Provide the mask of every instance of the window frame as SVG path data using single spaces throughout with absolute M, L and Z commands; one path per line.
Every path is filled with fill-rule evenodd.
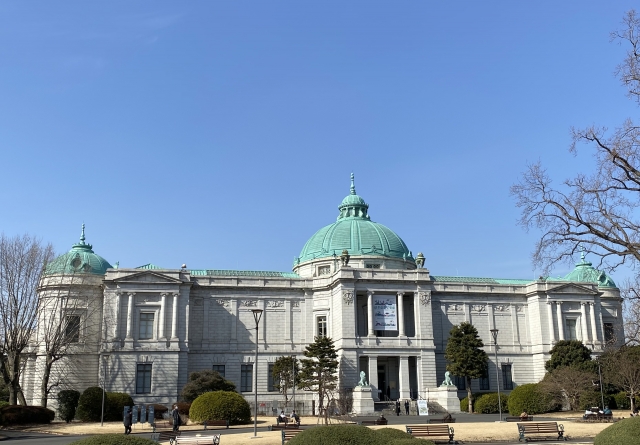
M 577 318 L 571 317 L 565 319 L 565 334 L 566 340 L 572 341 L 573 340 L 578 340 L 578 322 Z M 569 326 L 570 321 L 572 324 L 572 329 L 570 329 L 570 324 Z
M 151 340 L 155 339 L 156 314 L 155 311 L 147 311 L 141 310 L 138 315 L 138 340 Z M 150 320 L 145 320 L 145 325 L 148 329 L 149 337 L 142 337 L 143 331 L 143 316 L 147 316 L 151 314 L 151 322 L 149 326 L 148 321 Z M 145 336 L 147 333 L 145 331 Z
M 241 365 L 240 392 L 249 392 L 247 393 L 253 392 L 253 381 L 254 363 L 245 363 Z M 248 386 L 247 383 L 247 374 L 248 376 Z
M 328 329 L 328 317 L 325 313 L 320 315 L 316 315 L 316 337 L 327 337 L 329 336 Z M 325 331 L 322 334 L 321 331 Z
M 136 394 L 150 394 L 152 386 L 152 379 L 153 371 L 151 363 L 137 363 L 136 370 Z M 142 385 L 140 385 L 141 379 L 142 381 Z
M 483 376 L 478 379 L 478 384 L 480 392 L 481 391 L 486 391 L 490 390 L 490 379 L 488 373 L 488 369 L 484 372 Z
M 67 343 L 79 343 L 81 336 L 82 316 L 78 314 L 65 314 L 65 327 L 64 338 Z M 73 337 L 69 339 L 70 335 L 69 327 L 75 327 L 73 330 Z M 75 323 L 73 324 L 68 321 L 72 318 L 77 319 L 77 324 Z
M 212 367 L 212 371 L 214 371 L 218 372 L 218 374 L 224 378 L 225 378 L 225 364 L 213 364 Z
M 273 374 L 272 374 L 274 366 L 274 363 L 268 363 L 268 376 L 267 387 L 268 385 L 267 391 L 270 392 L 278 392 L 278 390 L 275 386 L 275 379 L 273 378 Z
M 501 365 L 503 388 L 503 390 L 513 390 L 513 374 L 512 363 L 504 363 Z

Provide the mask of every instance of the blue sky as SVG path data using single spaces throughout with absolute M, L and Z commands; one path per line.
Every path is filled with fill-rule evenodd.
M 354 171 L 357 191 L 370 205 L 371 219 L 395 230 L 414 253 L 423 251 L 432 274 L 521 278 L 538 277 L 529 260 L 538 233 L 527 233 L 515 224 L 519 213 L 508 190 L 529 162 L 541 161 L 558 181 L 591 167 L 592 152 L 587 146 L 575 157 L 568 153 L 570 127 L 598 124 L 613 128 L 638 112 L 613 74 L 626 49 L 608 40 L 633 2 L 558 1 L 344 2 L 255 1 L 199 2 L 128 1 L 114 2 L 39 2 L 5 1 L 0 3 L 0 148 L 3 162 L 0 177 L 0 230 L 9 235 L 28 232 L 54 244 L 61 254 L 77 241 L 83 221 L 87 226 L 87 241 L 108 261 L 132 268 L 149 262 L 165 267 L 270 270 L 288 271 L 309 236 L 336 219 L 338 203 L 349 193 L 349 174 Z

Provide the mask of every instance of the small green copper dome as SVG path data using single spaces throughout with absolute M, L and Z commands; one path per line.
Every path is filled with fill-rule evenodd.
M 105 275 L 107 269 L 112 267 L 105 259 L 93 252 L 92 245 L 85 243 L 84 224 L 82 224 L 82 231 L 79 243 L 73 245 L 71 250 L 50 262 L 46 267 L 44 273 L 46 275 L 66 275 L 82 273 L 88 274 Z
M 581 261 L 577 264 L 573 271 L 568 274 L 562 279 L 563 281 L 582 282 L 591 282 L 598 283 L 598 287 L 611 287 L 615 288 L 616 286 L 615 282 L 603 271 L 599 271 L 592 266 L 592 263 L 586 261 L 585 258 L 584 251 L 581 254 Z
M 344 198 L 339 207 L 340 213 L 336 222 L 320 229 L 307 241 L 295 263 L 299 264 L 310 260 L 327 257 L 338 256 L 346 249 L 350 255 L 360 255 L 383 256 L 408 260 L 413 262 L 412 255 L 403 240 L 394 232 L 385 226 L 371 221 L 368 212 L 368 205 L 355 191 L 354 178 L 352 173 L 350 195 Z

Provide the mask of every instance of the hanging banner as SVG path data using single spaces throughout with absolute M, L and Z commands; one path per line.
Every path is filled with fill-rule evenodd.
M 428 416 L 429 414 L 427 400 L 422 399 L 418 399 L 420 400 L 417 400 L 418 410 L 419 415 L 423 415 Z
M 374 324 L 374 330 L 384 330 L 397 331 L 398 329 L 397 325 L 396 302 L 396 296 L 390 297 L 386 297 L 374 296 L 373 314 Z

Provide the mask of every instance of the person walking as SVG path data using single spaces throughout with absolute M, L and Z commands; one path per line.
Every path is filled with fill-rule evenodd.
M 409 400 L 407 399 L 405 399 L 404 408 L 405 406 L 405 411 L 407 416 L 409 415 L 409 411 L 410 407 Z
M 178 408 L 175 404 L 171 413 L 173 421 L 173 430 L 174 432 L 178 432 L 181 421 Z
M 123 422 L 125 430 L 124 434 L 126 435 L 130 434 L 132 427 L 132 411 L 130 408 L 129 410 L 125 415 Z

